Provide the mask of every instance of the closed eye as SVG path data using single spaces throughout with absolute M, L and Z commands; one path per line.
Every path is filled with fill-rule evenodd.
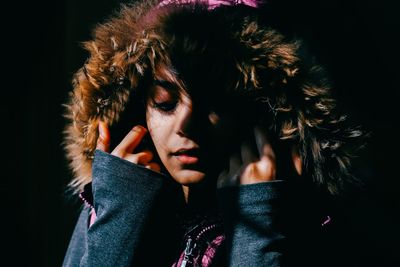
M 166 113 L 168 113 L 174 111 L 177 105 L 177 101 L 169 102 L 157 102 L 153 101 L 153 106 L 154 108 Z
M 150 94 L 151 104 L 152 107 L 160 112 L 169 113 L 173 112 L 176 108 L 178 104 L 179 100 L 179 92 L 175 90 L 172 83 L 167 82 L 163 81 L 157 80 L 153 82 L 156 84 L 151 88 Z

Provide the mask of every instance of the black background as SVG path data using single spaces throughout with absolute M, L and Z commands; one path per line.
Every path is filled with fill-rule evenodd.
M 3 166 L 1 182 L 2 207 L 1 211 L 2 237 L 1 262 L 13 266 L 60 266 L 76 219 L 78 205 L 77 201 L 68 197 L 66 186 L 71 177 L 61 144 L 64 124 L 62 103 L 66 102 L 72 75 L 83 63 L 87 55 L 81 47 L 80 42 L 89 39 L 91 30 L 95 24 L 101 22 L 116 9 L 121 1 L 60 0 L 19 2 L 4 5 L 1 13 L 2 73 L 2 120 Z M 355 253 L 368 255 L 373 250 L 384 259 L 381 264 L 366 260 L 364 266 L 394 266 L 396 251 L 400 248 L 399 220 L 396 215 L 400 212 L 398 163 L 399 145 L 399 62 L 399 5 L 396 1 L 348 0 L 300 1 L 282 0 L 273 6 L 276 11 L 275 16 L 280 16 L 289 30 L 297 30 L 304 36 L 322 64 L 327 66 L 335 82 L 340 103 L 353 114 L 353 119 L 364 125 L 372 134 L 364 157 L 370 168 L 365 175 L 365 189 L 348 198 L 345 207 L 348 222 L 349 242 L 355 243 Z

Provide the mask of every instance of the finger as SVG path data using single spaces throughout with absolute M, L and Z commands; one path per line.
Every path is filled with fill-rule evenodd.
M 238 153 L 234 153 L 230 156 L 229 163 L 229 174 L 232 175 L 238 172 L 239 172 L 242 167 L 243 164 L 242 161 L 240 154 L 237 152 Z
M 271 159 L 275 159 L 275 154 L 269 141 L 268 140 L 268 136 L 265 130 L 258 126 L 257 125 L 254 129 L 255 140 L 260 157 L 261 158 L 264 156 L 266 156 L 270 158 Z
M 229 186 L 238 185 L 242 166 L 242 162 L 239 150 L 238 152 L 233 153 L 229 158 L 229 166 L 227 166 L 227 169 L 222 170 L 218 177 L 217 182 L 217 187 L 219 188 Z
M 118 155 L 123 155 L 126 153 L 132 153 L 141 141 L 144 136 L 147 132 L 147 130 L 142 126 L 138 125 L 134 127 L 133 127 L 130 132 L 126 135 L 119 145 L 114 149 L 113 154 Z
M 241 155 L 244 166 L 252 162 L 254 162 L 258 160 L 258 157 L 254 142 L 249 141 L 252 139 L 248 139 L 243 141 L 240 148 L 241 150 Z
M 100 121 L 98 126 L 99 136 L 97 140 L 96 148 L 105 152 L 109 152 L 110 146 L 110 134 L 109 129 L 106 123 L 101 121 Z
M 257 148 L 260 156 L 263 155 L 263 148 L 264 144 L 269 143 L 267 139 L 266 134 L 260 126 L 256 126 L 255 128 L 254 126 L 254 134 Z
M 299 153 L 296 147 L 297 146 L 293 146 L 292 151 L 292 158 L 295 169 L 298 175 L 301 175 L 302 173 L 302 161 Z
M 276 162 L 268 156 L 263 156 L 259 162 L 257 162 L 256 167 L 256 171 L 259 176 L 258 177 L 262 179 L 264 181 L 270 181 L 275 179 L 276 177 Z
M 124 159 L 136 164 L 146 165 L 149 162 L 153 159 L 153 153 L 150 151 L 146 150 L 138 153 L 131 154 L 127 154 L 123 157 Z
M 150 162 L 152 163 L 147 163 L 149 164 L 145 165 L 145 168 L 147 168 L 157 172 L 160 172 L 161 169 L 159 164 L 158 164 L 154 162 Z
M 138 157 L 138 163 L 141 164 L 145 165 L 146 164 L 152 160 L 153 158 L 153 154 L 150 150 L 147 150 L 137 153 Z
M 240 176 L 239 183 L 242 184 L 250 184 L 255 183 L 256 179 L 257 181 L 256 168 L 256 163 L 251 163 L 247 165 Z
M 264 156 L 260 161 L 252 163 L 246 166 L 240 178 L 240 184 L 249 184 L 262 182 L 266 182 L 270 181 L 275 180 L 276 174 L 276 169 L 275 162 L 269 159 L 269 157 Z
M 229 182 L 229 174 L 227 170 L 223 170 L 219 175 L 217 179 L 217 188 L 219 188 L 230 185 Z

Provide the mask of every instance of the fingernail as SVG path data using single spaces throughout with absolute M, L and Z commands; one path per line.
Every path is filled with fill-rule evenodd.
M 133 128 L 132 130 L 137 132 L 142 133 L 147 131 L 146 128 L 142 127 L 144 126 L 138 125 L 134 127 Z

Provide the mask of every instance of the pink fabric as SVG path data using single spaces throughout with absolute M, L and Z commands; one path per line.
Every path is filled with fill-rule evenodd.
M 210 266 L 214 258 L 218 248 L 221 245 L 225 238 L 223 235 L 220 235 L 210 243 L 210 244 L 207 248 L 202 259 L 202 267 L 206 267 Z
M 171 4 L 182 4 L 182 5 L 186 4 L 199 3 L 206 4 L 208 7 L 208 9 L 213 9 L 219 6 L 224 5 L 230 6 L 237 5 L 241 4 L 256 8 L 260 6 L 264 1 L 262 0 L 162 0 L 159 4 L 159 6 L 165 6 Z
M 225 239 L 225 235 L 220 235 L 210 242 L 210 243 L 207 247 L 203 255 L 197 255 L 197 257 L 193 258 L 193 261 L 198 264 L 194 266 L 206 267 L 209 267 L 212 263 L 214 259 L 219 246 L 222 244 Z M 180 256 L 179 260 L 172 265 L 172 267 L 178 267 L 182 265 L 182 261 L 184 260 L 185 252 L 183 251 Z M 201 265 L 199 265 L 200 258 L 201 256 Z
M 89 223 L 89 227 L 93 224 L 96 218 L 96 214 L 94 208 L 91 208 L 90 217 Z

